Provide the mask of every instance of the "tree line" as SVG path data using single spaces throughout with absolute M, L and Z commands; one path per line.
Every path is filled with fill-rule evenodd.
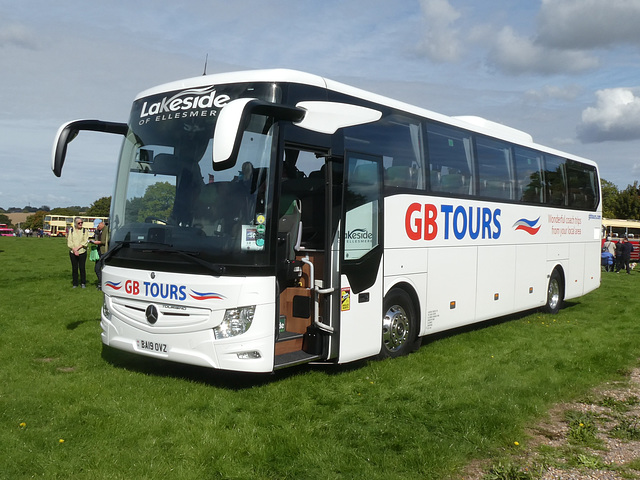
M 602 178 L 601 183 L 603 207 L 603 217 L 621 219 L 640 219 L 640 186 L 637 181 L 621 190 L 614 184 Z M 33 214 L 28 216 L 25 222 L 20 226 L 24 229 L 28 228 L 35 230 L 43 228 L 45 215 L 57 215 L 73 217 L 78 215 L 108 217 L 110 210 L 112 196 L 99 198 L 87 208 L 77 206 L 56 208 L 51 209 L 46 206 L 36 209 Z M 152 197 L 167 208 L 171 209 L 167 202 L 168 192 L 164 191 L 158 192 L 146 192 L 145 197 Z M 0 209 L 0 222 L 12 226 L 9 217 L 4 213 L 10 213 L 17 209 L 11 209 L 7 211 Z
M 94 202 L 87 208 L 77 206 L 67 207 L 59 207 L 51 209 L 47 206 L 43 206 L 35 210 L 32 215 L 28 215 L 25 221 L 21 223 L 20 227 L 24 230 L 28 228 L 35 231 L 43 228 L 45 216 L 50 215 L 73 217 L 82 215 L 86 216 L 101 217 L 109 217 L 111 202 L 111 196 L 100 198 Z M 15 213 L 16 209 L 9 209 L 9 211 L 0 210 L 0 224 L 6 224 L 14 229 L 17 225 L 12 225 L 10 219 L 5 213 Z
M 604 179 L 601 179 L 602 196 L 603 204 L 603 217 L 614 219 L 625 219 L 640 220 L 640 187 L 637 180 L 631 185 L 620 191 L 615 184 Z

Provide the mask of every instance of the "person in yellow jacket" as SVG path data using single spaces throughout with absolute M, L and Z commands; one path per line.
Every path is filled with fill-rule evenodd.
M 87 247 L 89 240 L 89 230 L 83 227 L 83 220 L 77 216 L 74 220 L 74 225 L 69 230 L 67 237 L 67 243 L 70 253 L 69 252 L 72 268 L 72 274 L 73 288 L 77 288 L 79 277 L 82 289 L 86 287 L 86 271 L 85 267 L 87 255 Z

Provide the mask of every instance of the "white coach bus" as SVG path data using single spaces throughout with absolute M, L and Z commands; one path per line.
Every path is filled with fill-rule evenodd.
M 156 87 L 137 95 L 128 124 L 81 119 L 61 126 L 53 150 L 53 171 L 60 177 L 69 141 L 83 129 L 124 135 L 112 204 L 110 250 L 103 260 L 102 342 L 106 345 L 142 355 L 219 369 L 267 373 L 286 366 L 319 361 L 342 363 L 373 356 L 394 357 L 417 349 L 421 336 L 537 307 L 556 313 L 564 299 L 576 298 L 600 286 L 601 195 L 596 163 L 535 144 L 528 134 L 475 117 L 448 117 L 306 73 L 288 70 L 265 70 L 203 76 Z

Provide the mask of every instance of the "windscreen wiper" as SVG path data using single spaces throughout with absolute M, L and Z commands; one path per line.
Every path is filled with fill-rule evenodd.
M 178 250 L 167 250 L 167 252 L 175 253 L 196 263 L 204 267 L 218 275 L 224 274 L 226 270 L 225 266 L 212 263 L 202 259 L 198 257 L 199 253 L 198 252 L 194 252 Z
M 158 245 L 164 245 L 170 247 L 173 245 L 169 245 L 158 242 L 137 241 L 131 242 L 133 241 L 122 241 L 120 242 L 115 242 L 115 247 L 111 248 L 102 256 L 100 260 L 104 262 L 105 261 L 116 253 L 116 252 L 125 247 L 129 248 L 133 245 L 149 244 Z M 168 251 L 164 250 L 159 249 L 156 251 Z
M 112 256 L 118 251 L 124 247 L 128 247 L 130 242 L 122 241 L 124 242 L 119 242 L 115 244 L 115 246 L 111 248 L 101 257 L 99 261 L 104 265 L 104 262 Z
M 148 245 L 152 248 L 145 248 L 146 251 L 165 253 L 173 253 L 178 255 L 200 265 L 213 272 L 214 274 L 219 275 L 223 274 L 226 270 L 225 266 L 212 263 L 198 257 L 199 252 L 173 249 L 173 245 L 160 242 L 146 241 L 137 241 L 133 242 L 129 241 L 124 241 L 116 244 L 116 246 L 108 251 L 101 259 L 102 262 L 107 259 L 123 247 L 142 246 Z

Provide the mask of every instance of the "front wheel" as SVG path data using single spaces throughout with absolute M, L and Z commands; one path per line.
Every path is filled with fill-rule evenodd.
M 561 276 L 556 269 L 551 274 L 549 281 L 547 293 L 547 301 L 544 308 L 547 313 L 554 314 L 558 313 L 562 305 L 564 297 L 564 288 Z
M 392 358 L 408 354 L 418 347 L 418 321 L 414 305 L 410 297 L 404 290 L 394 289 L 385 297 L 383 318 L 382 325 L 382 343 L 379 358 Z

